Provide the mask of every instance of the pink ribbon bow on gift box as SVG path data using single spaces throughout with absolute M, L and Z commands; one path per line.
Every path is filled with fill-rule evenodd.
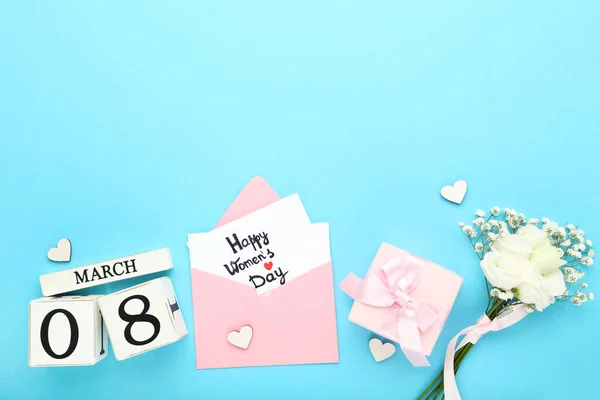
M 414 298 L 410 294 L 420 283 L 422 265 L 425 261 L 408 254 L 402 259 L 396 258 L 389 261 L 379 268 L 367 274 L 366 280 L 362 280 L 352 273 L 341 283 L 340 288 L 355 300 L 369 306 L 390 308 L 392 312 L 388 313 L 388 318 L 381 322 L 386 326 L 395 327 L 399 344 L 402 350 L 413 366 L 429 366 L 424 352 L 420 332 L 426 331 L 438 318 L 438 314 L 429 306 L 425 300 Z

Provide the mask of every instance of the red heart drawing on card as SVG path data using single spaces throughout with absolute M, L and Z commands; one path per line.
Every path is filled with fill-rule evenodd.
M 270 270 L 271 270 L 273 266 L 273 262 L 268 262 L 270 263 L 264 263 L 264 265 L 265 269 Z

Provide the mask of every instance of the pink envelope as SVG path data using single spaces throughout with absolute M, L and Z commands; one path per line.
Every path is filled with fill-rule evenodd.
M 332 263 L 330 262 L 314 269 L 266 295 L 258 296 L 255 289 L 199 270 L 191 269 L 196 351 L 196 369 L 299 364 L 332 363 L 339 362 Z M 219 221 L 215 228 L 226 224 L 277 201 L 281 198 L 262 177 L 254 177 L 243 189 Z M 253 326 L 253 335 L 249 347 L 245 350 L 233 346 L 227 340 L 227 334 L 245 325 Z

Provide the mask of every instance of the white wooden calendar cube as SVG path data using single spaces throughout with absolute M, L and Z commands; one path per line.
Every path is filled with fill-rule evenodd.
M 166 277 L 149 281 L 106 296 L 99 300 L 99 304 L 117 360 L 122 360 L 160 347 L 177 341 L 187 335 L 187 329 L 170 279 Z
M 102 296 L 66 296 L 64 297 L 46 297 L 31 301 L 29 307 L 29 365 L 33 367 L 48 366 L 75 366 L 92 365 L 106 357 L 108 350 L 108 336 L 100 312 L 98 301 Z

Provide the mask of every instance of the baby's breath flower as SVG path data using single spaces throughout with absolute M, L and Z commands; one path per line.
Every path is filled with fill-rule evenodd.
M 506 292 L 497 288 L 493 288 L 490 292 L 490 293 L 492 297 L 496 297 L 502 300 L 510 300 L 514 298 L 514 295 L 512 291 L 508 291 Z
M 530 218 L 528 222 L 528 224 L 536 225 L 540 222 L 539 219 L 535 218 Z
M 527 308 L 527 312 L 530 313 L 534 312 L 535 310 L 535 305 L 531 304 L 526 305 Z
M 567 247 L 571 246 L 572 242 L 570 240 L 566 240 L 560 243 L 561 248 L 562 247 Z
M 573 230 L 571 231 L 570 232 L 570 236 L 578 242 L 584 242 L 584 232 L 581 230 Z
M 484 225 L 485 224 L 485 220 L 482 218 L 478 218 L 472 221 L 474 226 L 479 226 L 479 227 Z
M 544 217 L 541 219 L 542 223 L 546 224 L 550 222 L 552 222 L 548 219 L 550 218 Z
M 574 283 L 578 280 L 577 279 L 574 275 L 568 275 L 565 277 L 565 281 L 569 283 Z
M 520 223 L 517 212 L 515 210 L 509 209 L 509 210 L 505 212 L 505 219 L 508 224 L 511 228 L 515 229 L 519 227 Z
M 479 209 L 475 211 L 475 215 L 482 218 L 485 216 L 485 211 Z
M 491 242 L 495 241 L 498 237 L 498 235 L 494 233 L 491 232 L 487 234 L 487 239 Z
M 571 229 L 573 230 L 569 230 L 569 236 L 573 238 L 576 236 L 577 236 L 577 230 L 575 229 Z
M 467 225 L 463 227 L 462 230 L 468 237 L 473 238 L 477 236 L 477 234 L 473 227 Z
M 500 207 L 496 206 L 491 209 L 491 213 L 493 216 L 497 216 L 499 215 L 501 211 Z
M 573 248 L 568 249 L 567 251 L 567 255 L 571 256 L 575 258 L 580 259 L 582 256 L 581 252 L 578 251 L 572 247 Z
M 565 267 L 564 269 L 563 267 L 563 272 L 567 275 L 571 275 L 575 273 L 576 272 L 575 268 L 571 267 Z
M 577 298 L 574 298 L 572 301 L 573 304 L 578 306 L 581 305 L 581 301 Z
M 587 266 L 592 266 L 594 262 L 592 257 L 587 256 L 586 257 L 582 257 L 580 262 L 581 262 L 582 265 Z
M 584 282 L 580 283 L 581 287 L 584 288 L 584 289 L 588 287 L 588 284 L 586 283 L 582 283 Z
M 558 228 L 554 233 L 554 235 L 557 241 L 561 241 L 565 239 L 567 235 L 564 227 L 558 227 Z
M 504 236 L 508 234 L 509 233 L 508 230 L 507 224 L 503 221 L 502 220 L 499 224 L 499 228 L 498 226 L 500 236 Z
M 543 224 L 542 230 L 548 235 L 551 236 L 555 234 L 559 228 L 557 223 L 550 221 Z
M 567 230 L 568 229 L 571 231 L 575 230 L 577 228 L 572 224 L 567 224 L 566 228 L 567 226 Z
M 475 244 L 475 250 L 478 252 L 482 252 L 484 249 L 484 244 L 479 242 Z
M 514 295 L 512 291 L 507 292 L 503 292 L 501 291 L 498 295 L 497 297 L 502 300 L 510 300 L 514 298 Z
M 499 226 L 499 222 L 496 220 L 490 220 L 489 223 L 492 227 L 497 227 Z
M 594 295 L 593 293 L 589 293 L 587 296 L 588 299 L 590 300 L 594 300 Z
M 461 229 L 462 228 L 465 226 L 465 223 L 463 222 L 459 222 L 458 225 Z
M 590 240 L 586 240 L 585 243 L 586 246 L 589 247 L 593 246 L 593 242 Z
M 595 252 L 592 248 L 592 250 L 589 250 L 587 256 L 591 258 L 593 258 L 595 256 Z
M 519 222 L 525 224 L 527 220 L 525 215 L 521 213 L 521 214 L 518 215 L 518 218 Z

